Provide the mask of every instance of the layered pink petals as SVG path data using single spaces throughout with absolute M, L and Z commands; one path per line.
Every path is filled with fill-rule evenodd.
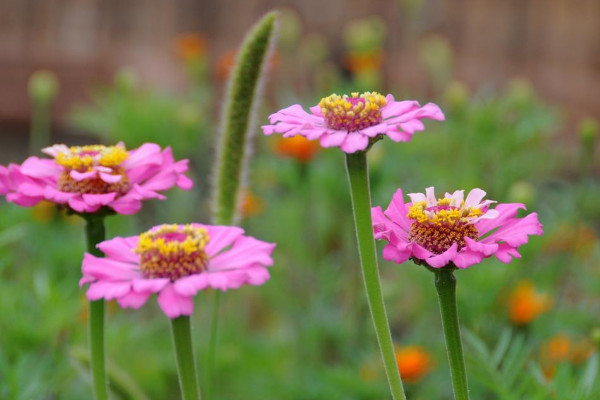
M 112 192 L 99 194 L 91 194 L 61 191 L 58 186 L 58 179 L 65 169 L 52 160 L 30 157 L 20 165 L 10 164 L 7 168 L 0 166 L 0 195 L 5 195 L 8 201 L 25 207 L 33 206 L 43 200 L 67 206 L 78 213 L 93 213 L 105 206 L 121 214 L 133 214 L 140 210 L 143 201 L 149 199 L 164 199 L 162 192 L 175 186 L 188 191 L 194 184 L 185 174 L 188 169 L 188 160 L 175 161 L 170 148 L 162 150 L 158 144 L 147 143 L 136 149 L 129 151 L 129 156 L 121 165 L 129 181 L 129 186 L 125 193 Z M 110 167 L 94 166 L 89 171 L 81 172 L 72 169 L 69 174 L 74 181 L 79 182 L 89 179 L 99 179 L 109 184 L 115 184 L 122 181 L 123 177 L 119 174 L 111 173 Z M 54 146 L 45 150 L 46 154 L 55 155 L 61 146 Z
M 270 115 L 269 120 L 270 124 L 262 126 L 264 134 L 269 135 L 276 133 L 281 134 L 286 138 L 301 135 L 310 140 L 319 140 L 322 147 L 338 147 L 347 153 L 352 153 L 365 150 L 369 145 L 370 139 L 382 134 L 397 142 L 409 142 L 415 132 L 425 130 L 421 119 L 445 120 L 444 114 L 436 104 L 429 103 L 421 107 L 417 101 L 395 101 L 393 95 L 386 95 L 387 104 L 381 108 L 382 122 L 354 132 L 333 129 L 327 126 L 325 119 L 318 106 L 310 107 L 311 113 L 307 113 L 300 105 L 293 105 Z
M 90 254 L 85 255 L 82 265 L 83 276 L 79 285 L 90 284 L 86 295 L 90 300 L 105 299 L 116 299 L 123 308 L 140 308 L 153 293 L 158 294 L 158 305 L 169 318 L 175 318 L 182 315 L 192 315 L 194 308 L 194 297 L 198 291 L 210 288 L 224 291 L 238 288 L 245 285 L 260 285 L 266 282 L 270 277 L 268 269 L 273 263 L 271 254 L 276 244 L 264 242 L 245 235 L 241 228 L 224 226 L 216 226 L 193 224 L 207 230 L 210 239 L 205 248 L 209 261 L 205 271 L 173 280 L 166 278 L 146 278 L 139 267 L 139 255 L 134 252 L 138 242 L 137 236 L 123 238 L 119 237 L 100 243 L 97 247 L 104 252 L 106 257 L 97 257 Z
M 400 264 L 411 258 L 425 262 L 433 268 L 441 268 L 451 263 L 460 268 L 468 268 L 486 258 L 493 256 L 506 264 L 514 258 L 521 258 L 516 248 L 528 242 L 529 235 L 543 235 L 543 228 L 535 212 L 521 218 L 516 217 L 519 210 L 526 207 L 522 204 L 499 204 L 493 209 L 488 209 L 492 202 L 488 200 L 484 201 L 485 192 L 479 189 L 473 189 L 465 199 L 462 190 L 445 195 L 458 205 L 464 200 L 464 206 L 477 207 L 485 211 L 481 217 L 475 219 L 473 223 L 479 234 L 479 239 L 464 238 L 466 245 L 458 250 L 456 242 L 447 250 L 440 254 L 436 254 L 409 240 L 409 234 L 412 222 L 407 216 L 412 202 L 423 201 L 430 207 L 438 203 L 431 188 L 424 194 L 411 194 L 411 202 L 405 204 L 401 188 L 395 193 L 389 206 L 384 212 L 380 207 L 373 207 L 372 212 L 373 225 L 375 238 L 388 242 L 383 250 L 383 258 Z

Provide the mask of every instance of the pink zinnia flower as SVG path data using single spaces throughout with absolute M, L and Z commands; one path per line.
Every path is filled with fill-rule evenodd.
M 68 147 L 64 145 L 55 145 L 41 150 L 54 159 L 43 159 L 33 156 L 25 160 L 22 165 L 11 164 L 6 168 L 0 166 L 0 194 L 5 194 L 8 201 L 27 207 L 35 205 L 44 200 L 67 206 L 79 213 L 93 213 L 104 207 L 108 207 L 120 214 L 132 214 L 140 210 L 142 200 L 157 198 L 162 199 L 166 198 L 160 192 L 175 186 L 188 190 L 194 183 L 184 175 L 188 168 L 188 159 L 175 162 L 170 147 L 163 150 L 157 144 L 147 143 L 135 150 L 127 151 L 122 143 L 115 146 L 92 145 Z
M 395 101 L 391 94 L 384 96 L 375 92 L 366 92 L 361 94 L 352 92 L 351 96 L 333 94 L 322 99 L 318 105 L 310 108 L 311 114 L 305 112 L 301 106 L 296 104 L 270 115 L 269 120 L 271 124 L 262 126 L 263 132 L 267 135 L 280 132 L 285 138 L 300 135 L 310 140 L 319 140 L 322 147 L 340 147 L 344 152 L 349 153 L 366 150 L 369 145 L 384 135 L 396 142 L 405 142 L 410 141 L 414 132 L 425 130 L 421 119 L 425 118 L 437 120 L 445 120 L 444 114 L 436 104 L 429 103 L 421 107 L 417 101 Z
M 536 213 L 532 213 L 523 218 L 516 218 L 519 209 L 525 209 L 524 205 L 519 203 L 499 204 L 493 209 L 489 207 L 496 201 L 483 200 L 486 194 L 482 189 L 473 189 L 465 199 L 463 190 L 458 190 L 451 194 L 447 193 L 440 199 L 435 198 L 434 187 L 428 187 L 425 193 L 408 194 L 412 202 L 405 204 L 401 188 L 396 192 L 387 210 L 383 213 L 380 207 L 373 207 L 372 212 L 375 238 L 388 241 L 382 254 L 386 260 L 398 263 L 411 259 L 418 263 L 424 262 L 434 268 L 441 268 L 451 263 L 459 268 L 467 268 L 494 254 L 501 261 L 508 264 L 513 257 L 520 258 L 517 248 L 528 242 L 528 235 L 543 235 L 543 228 Z
M 238 288 L 244 285 L 261 285 L 270 278 L 267 267 L 273 264 L 271 256 L 275 244 L 268 243 L 243 235 L 243 229 L 236 227 L 203 225 L 199 224 L 157 226 L 139 236 L 119 237 L 101 243 L 97 246 L 107 257 L 99 257 L 86 253 L 82 265 L 83 276 L 79 285 L 90 283 L 86 297 L 92 301 L 103 298 L 107 300 L 116 299 L 122 307 L 136 309 L 142 306 L 152 293 L 158 293 L 158 305 L 169 318 L 192 315 L 194 307 L 193 298 L 198 291 L 210 288 L 225 290 Z

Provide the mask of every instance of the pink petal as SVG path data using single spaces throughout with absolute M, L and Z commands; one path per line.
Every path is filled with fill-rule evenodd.
M 137 269 L 137 264 L 131 264 L 131 263 L 114 260 L 106 257 L 97 257 L 88 253 L 85 253 L 82 265 L 82 272 L 84 276 L 93 278 L 97 280 L 103 280 L 122 281 L 131 280 L 140 277 L 140 273 Z
M 418 244 L 413 242 L 412 244 L 411 242 L 412 249 L 412 253 L 415 257 L 419 259 L 424 260 L 434 255 L 433 253 L 427 250 Z
M 476 241 L 468 237 L 465 237 L 465 241 L 467 246 L 469 250 L 483 254 L 485 257 L 489 257 L 497 251 L 498 247 L 497 243 L 484 243 Z
M 162 290 L 169 282 L 169 278 L 157 278 L 151 279 L 141 278 L 137 278 L 132 281 L 132 285 L 133 289 L 136 293 L 146 293 L 144 294 L 156 293 Z
M 185 296 L 194 296 L 200 290 L 205 290 L 208 286 L 208 281 L 206 273 L 200 273 L 181 278 L 174 282 L 173 287 L 180 295 Z
M 498 259 L 499 260 L 504 263 L 508 263 L 512 260 L 513 256 L 515 258 L 521 258 L 521 256 L 516 249 L 509 245 L 505 243 L 499 244 L 499 248 L 495 255 Z
M 408 210 L 404 202 L 403 193 L 401 189 L 398 189 L 394 194 L 390 203 L 387 209 L 386 208 L 385 214 L 388 218 L 399 226 L 405 231 L 408 232 L 411 226 L 411 222 L 407 215 Z
M 162 310 L 169 318 L 173 319 L 183 315 L 189 316 L 193 313 L 194 307 L 193 297 L 183 296 L 176 292 L 172 284 L 168 284 L 158 295 L 158 303 Z
M 349 154 L 364 150 L 366 149 L 369 143 L 369 138 L 366 136 L 358 132 L 352 132 L 347 135 L 345 141 L 341 144 L 340 148 L 345 152 Z
M 104 194 L 82 194 L 83 201 L 92 207 L 107 205 L 114 200 L 116 196 L 115 192 Z
M 93 170 L 85 172 L 79 172 L 75 170 L 70 171 L 70 175 L 74 180 L 79 181 L 80 181 L 93 178 L 99 173 L 95 170 Z
M 207 255 L 211 258 L 227 246 L 229 246 L 244 233 L 243 229 L 238 227 L 209 225 L 206 226 L 197 224 L 196 227 L 203 227 L 206 229 L 210 239 L 205 248 Z
M 464 248 L 454 257 L 453 262 L 455 266 L 461 269 L 464 269 L 469 267 L 480 262 L 484 258 L 483 254 L 479 252 L 475 252 L 465 248 Z
M 145 304 L 149 297 L 149 294 L 137 293 L 132 291 L 116 299 L 122 308 L 129 308 L 138 309 Z
M 131 289 L 131 282 L 127 281 L 96 281 L 98 282 L 91 283 L 87 291 L 86 296 L 89 300 L 94 301 L 103 298 L 107 300 L 110 300 L 121 297 L 129 293 Z
M 99 174 L 101 179 L 105 182 L 110 183 L 115 183 L 121 181 L 122 177 L 122 175 L 118 174 L 113 175 L 113 174 L 102 172 Z
M 425 261 L 432 267 L 436 268 L 440 268 L 446 266 L 456 256 L 457 252 L 457 244 L 453 243 L 449 249 L 442 253 L 426 259 Z
M 97 211 L 100 207 L 100 205 L 96 205 L 94 206 L 90 205 L 82 199 L 80 195 L 78 195 L 70 198 L 68 201 L 69 206 L 74 210 L 78 212 L 88 212 L 88 213 Z
M 129 193 L 124 196 L 119 198 L 111 203 L 110 207 L 114 209 L 117 213 L 125 215 L 129 215 L 137 213 L 141 208 L 141 201 L 135 193 Z
M 21 173 L 30 177 L 42 179 L 50 178 L 55 179 L 60 175 L 63 169 L 52 160 L 40 159 L 34 156 L 30 157 L 23 162 L 20 168 Z
M 344 141 L 348 135 L 348 133 L 344 131 L 334 131 L 324 134 L 320 139 L 320 145 L 325 148 L 332 147 L 340 146 Z
M 129 151 L 129 157 L 120 165 L 127 170 L 128 176 L 130 172 L 129 170 L 137 169 L 142 167 L 146 167 L 150 165 L 160 165 L 162 161 L 161 152 L 161 148 L 158 144 L 152 143 L 146 143 L 136 149 Z
M 104 241 L 97 245 L 100 250 L 105 253 L 107 257 L 115 260 L 128 262 L 137 265 L 139 262 L 139 255 L 133 251 L 137 246 L 138 240 L 138 236 L 131 236 L 129 237 L 116 237 L 112 239 Z
M 62 204 L 66 203 L 73 197 L 79 195 L 75 193 L 62 192 L 51 186 L 46 186 L 44 190 L 44 197 L 48 200 L 57 203 Z
M 235 241 L 231 249 L 223 251 L 217 255 L 211 258 L 209 266 L 209 271 L 225 269 L 234 269 L 247 267 L 256 264 L 260 264 L 268 266 L 273 264 L 271 254 L 276 244 L 261 241 L 251 237 L 243 236 Z
M 495 209 L 499 214 L 497 218 L 491 219 L 486 219 L 477 221 L 475 225 L 481 237 L 490 231 L 502 225 L 507 221 L 514 218 L 517 214 L 520 209 L 525 209 L 525 205 L 520 203 L 504 203 L 496 205 Z
M 475 188 L 470 191 L 465 200 L 465 207 L 470 208 L 476 206 L 481 203 L 481 200 L 485 197 L 486 193 L 486 192 L 478 188 Z

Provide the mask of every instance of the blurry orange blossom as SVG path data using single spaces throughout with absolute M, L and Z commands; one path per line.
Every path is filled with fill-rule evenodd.
M 263 212 L 265 207 L 264 202 L 261 198 L 257 196 L 247 189 L 242 192 L 241 212 L 242 218 L 248 218 L 259 214 Z
M 574 344 L 569 337 L 563 333 L 559 333 L 541 345 L 539 355 L 542 368 L 545 375 L 548 379 L 552 379 L 555 374 L 556 366 L 563 362 L 568 362 L 575 365 L 583 362 L 591 356 L 594 351 L 594 345 L 588 340 L 581 340 Z
M 415 383 L 419 381 L 432 370 L 433 364 L 430 354 L 421 346 L 407 346 L 405 347 L 396 349 L 396 358 L 402 379 L 409 383 Z
M 319 148 L 319 144 L 315 141 L 311 141 L 302 136 L 298 135 L 290 138 L 279 138 L 275 144 L 275 152 L 281 156 L 292 158 L 301 163 L 306 163 L 312 160 Z
M 536 319 L 537 317 L 548 310 L 551 306 L 552 301 L 548 295 L 538 293 L 532 282 L 528 281 L 521 281 L 509 296 L 508 301 L 508 310 L 510 320 L 516 325 L 524 325 L 529 323 Z
M 205 54 L 207 50 L 207 42 L 205 38 L 201 35 L 197 33 L 189 33 L 178 36 L 175 40 L 175 47 L 177 55 L 182 59 L 188 61 L 192 59 L 199 58 Z

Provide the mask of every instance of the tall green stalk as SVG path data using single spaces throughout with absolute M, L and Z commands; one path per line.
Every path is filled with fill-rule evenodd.
M 469 394 L 466 371 L 459 326 L 456 297 L 456 279 L 453 273 L 454 267 L 450 265 L 443 268 L 437 269 L 433 271 L 435 275 L 435 285 L 438 295 L 440 309 L 450 369 L 455 400 L 469 400 Z
M 366 151 L 346 155 L 347 175 L 349 180 L 360 259 L 368 302 L 386 373 L 391 392 L 394 400 L 405 400 L 406 398 L 397 364 L 382 293 L 372 226 L 370 189 Z
M 105 303 L 104 299 L 93 301 L 89 301 L 89 330 L 90 362 L 93 381 L 94 395 L 96 400 L 107 400 L 108 396 L 107 381 L 105 365 L 105 346 L 104 333 L 105 311 Z M 102 257 L 103 253 L 95 246 L 105 240 L 105 235 L 104 216 L 92 215 L 85 215 L 86 224 L 85 231 L 86 231 L 87 247 L 88 252 L 98 257 Z
M 34 73 L 29 80 L 28 89 L 32 105 L 31 122 L 29 143 L 30 153 L 35 154 L 45 147 L 50 145 L 51 137 L 52 107 L 55 98 L 58 92 L 58 80 L 52 72 L 41 70 Z
M 182 396 L 182 400 L 201 400 L 200 391 L 197 382 L 197 376 L 194 359 L 194 355 L 191 334 L 190 316 L 181 316 L 171 320 L 172 333 L 176 356 L 178 373 Z
M 220 225 L 231 225 L 236 223 L 239 217 L 238 209 L 240 189 L 243 185 L 249 157 L 250 140 L 256 129 L 256 112 L 260 104 L 260 96 L 264 80 L 266 65 L 275 41 L 275 30 L 278 12 L 271 12 L 264 16 L 247 34 L 241 47 L 230 78 L 222 117 L 214 179 L 213 222 Z M 217 292 L 213 303 L 211 336 L 209 340 L 209 349 L 207 359 L 207 372 L 204 390 L 206 398 L 210 398 L 218 329 L 218 316 L 221 292 Z

